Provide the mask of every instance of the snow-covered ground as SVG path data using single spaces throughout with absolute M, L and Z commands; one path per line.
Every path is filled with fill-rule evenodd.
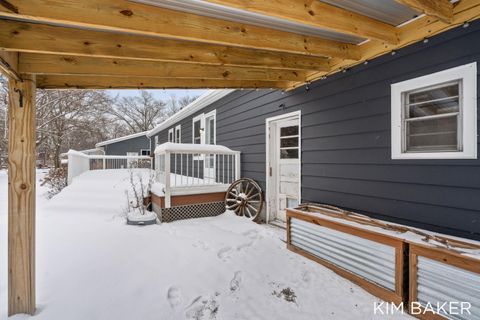
M 126 204 L 125 191 L 128 187 L 128 170 L 100 170 L 86 173 L 76 178 L 72 185 L 50 200 L 44 198 L 45 189 L 40 187 L 37 204 L 37 314 L 31 319 L 65 320 L 126 319 L 158 320 L 167 319 L 253 319 L 373 319 L 373 304 L 380 300 L 320 265 L 288 251 L 283 240 L 285 231 L 264 225 L 259 225 L 229 213 L 216 217 L 140 227 L 126 225 L 123 214 Z M 0 227 L 1 239 L 0 318 L 6 318 L 7 249 L 6 238 L 6 171 L 0 171 Z M 26 319 L 30 317 L 19 315 L 13 319 Z M 378 316 L 384 320 L 390 317 Z

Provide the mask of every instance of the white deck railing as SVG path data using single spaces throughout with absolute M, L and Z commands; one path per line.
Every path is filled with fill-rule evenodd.
M 149 156 L 128 156 L 88 155 L 75 150 L 71 150 L 67 153 L 68 157 L 68 184 L 70 184 L 73 178 L 87 171 L 94 170 L 118 169 L 139 168 L 152 168 L 152 158 Z
M 155 154 L 155 169 L 157 182 L 164 184 L 165 207 L 170 207 L 172 195 L 185 194 L 195 194 L 226 191 L 229 185 L 240 177 L 240 152 L 232 150 L 224 146 L 214 145 L 185 144 L 171 143 L 165 143 L 156 147 Z

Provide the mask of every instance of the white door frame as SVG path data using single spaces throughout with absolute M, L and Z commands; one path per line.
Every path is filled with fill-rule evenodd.
M 266 187 L 265 198 L 266 222 L 269 223 L 270 221 L 270 212 L 269 203 L 271 188 L 271 178 L 269 174 L 270 160 L 270 156 L 271 148 L 270 143 L 269 130 L 271 123 L 279 120 L 283 120 L 288 118 L 298 116 L 299 134 L 299 188 L 298 192 L 299 196 L 299 203 L 301 203 L 302 197 L 301 193 L 302 187 L 301 179 L 302 179 L 301 171 L 302 163 L 301 155 L 302 153 L 302 136 L 301 113 L 301 109 L 290 113 L 284 114 L 278 116 L 272 117 L 266 119 L 266 157 Z

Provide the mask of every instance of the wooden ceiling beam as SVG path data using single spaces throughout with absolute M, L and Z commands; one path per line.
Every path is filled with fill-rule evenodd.
M 285 89 L 292 85 L 290 82 L 274 81 L 236 80 L 198 79 L 159 78 L 145 77 L 122 77 L 100 76 L 66 75 L 37 75 L 37 87 L 43 89 L 167 89 L 171 88 L 180 89 L 192 89 L 196 88 L 201 89 L 207 88 L 212 89 L 235 88 L 256 89 Z
M 136 77 L 181 78 L 219 79 L 228 80 L 253 80 L 276 81 L 304 81 L 309 74 L 304 71 L 251 68 L 203 65 L 152 61 L 144 61 L 117 59 L 74 56 L 20 53 L 19 62 L 19 72 L 30 74 L 63 74 L 92 75 Z
M 448 0 L 395 0 L 398 2 L 413 9 L 420 11 L 426 15 L 435 17 L 446 23 L 452 23 L 453 17 L 453 4 Z
M 213 18 L 122 0 L 85 0 L 79 1 L 57 0 L 8 0 L 10 4 L 16 8 L 17 13 L 0 6 L 0 16 L 24 19 L 37 22 L 52 23 L 114 31 L 119 31 L 147 35 L 225 45 L 309 55 L 332 57 L 354 60 L 360 56 L 356 45 L 288 32 Z
M 329 70 L 328 59 L 319 57 L 260 50 L 252 50 L 243 48 L 204 44 L 196 42 L 172 40 L 153 37 L 60 27 L 0 19 L 0 49 L 24 52 L 55 54 L 63 54 L 95 57 L 178 62 L 219 65 L 287 69 L 296 69 L 325 71 Z
M 315 72 L 310 75 L 308 81 L 314 81 L 359 64 L 407 46 L 459 26 L 468 21 L 479 19 L 480 15 L 480 1 L 476 0 L 462 0 L 454 6 L 452 23 L 448 24 L 434 17 L 428 16 L 422 17 L 399 28 L 399 35 L 400 43 L 397 45 L 390 45 L 377 41 L 370 41 L 360 46 L 362 57 L 359 61 L 353 63 L 339 59 L 332 59 L 330 62 L 332 71 L 328 72 Z M 304 85 L 304 83 L 295 83 L 289 90 Z
M 209 2 L 225 6 L 275 17 L 315 27 L 329 30 L 355 36 L 374 39 L 393 44 L 399 43 L 396 34 L 396 28 L 388 24 L 348 10 L 315 0 L 251 0 L 247 1 L 243 0 L 206 0 Z

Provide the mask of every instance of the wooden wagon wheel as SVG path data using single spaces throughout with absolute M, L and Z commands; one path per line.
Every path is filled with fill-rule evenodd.
M 251 220 L 255 220 L 261 212 L 263 205 L 263 196 L 261 188 L 254 180 L 247 178 L 242 178 L 233 182 L 227 191 L 225 200 L 227 209 L 235 212 L 239 216 L 243 216 Z

